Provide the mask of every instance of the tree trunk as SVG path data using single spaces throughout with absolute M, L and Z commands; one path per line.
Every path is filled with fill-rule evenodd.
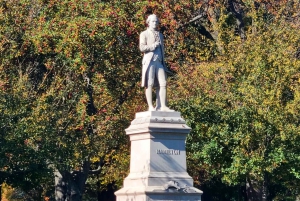
M 116 199 L 116 197 L 114 193 L 115 192 L 114 188 L 114 184 L 111 183 L 106 186 L 106 190 L 98 191 L 97 196 L 97 200 L 100 201 L 115 201 Z M 100 184 L 99 182 L 98 189 L 100 189 Z
M 86 181 L 88 177 L 89 171 L 89 167 L 90 163 L 87 159 L 85 162 L 84 160 L 82 167 L 80 171 L 72 171 L 74 172 L 62 171 L 57 170 L 54 172 L 55 178 L 55 200 L 58 201 L 82 201 L 82 196 L 84 192 L 84 189 Z
M 265 177 L 264 180 L 262 183 L 252 180 L 249 178 L 247 178 L 246 187 L 247 200 L 250 201 L 266 201 L 267 199 L 267 181 Z
M 229 6 L 229 10 L 235 15 L 237 27 L 238 27 L 239 33 L 241 39 L 244 40 L 246 39 L 245 26 L 243 19 L 243 14 L 242 16 L 243 11 L 242 10 L 242 6 L 237 4 L 235 1 L 229 0 L 231 1 L 228 1 Z
M 58 201 L 66 201 L 67 189 L 67 182 L 66 182 L 64 177 L 62 175 L 58 170 L 55 170 L 54 174 L 55 178 L 55 200 Z
M 249 178 L 247 178 L 246 188 L 247 198 L 248 201 L 261 201 L 261 199 L 262 195 L 260 186 L 257 182 L 252 180 Z

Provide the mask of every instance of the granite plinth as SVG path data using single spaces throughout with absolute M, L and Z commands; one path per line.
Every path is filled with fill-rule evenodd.
M 132 121 L 130 126 L 126 130 L 126 134 L 130 137 L 131 145 L 130 174 L 125 179 L 123 185 L 124 187 L 115 193 L 118 201 L 129 201 L 172 200 L 201 200 L 202 191 L 193 187 L 193 180 L 188 174 L 186 170 L 186 159 L 185 142 L 187 134 L 192 130 L 186 124 L 179 112 L 146 111 L 148 112 L 141 112 L 136 114 L 136 118 Z M 174 182 L 175 186 L 165 187 L 169 182 Z

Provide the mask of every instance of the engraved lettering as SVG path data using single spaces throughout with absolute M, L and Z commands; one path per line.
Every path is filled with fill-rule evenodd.
M 157 148 L 156 153 L 159 154 L 174 155 L 180 155 L 180 150 L 168 149 L 158 149 Z

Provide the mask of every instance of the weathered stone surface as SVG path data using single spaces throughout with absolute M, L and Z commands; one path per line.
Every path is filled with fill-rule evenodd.
M 131 149 L 130 172 L 124 181 L 124 187 L 115 193 L 117 196 L 118 201 L 132 200 L 133 201 L 168 200 L 201 200 L 202 191 L 193 187 L 193 180 L 188 174 L 186 170 L 186 159 L 185 142 L 187 134 L 190 132 L 190 129 L 185 123 L 179 112 L 146 111 L 148 112 L 141 112 L 136 114 L 136 118 L 132 121 L 130 126 L 126 130 L 126 134 L 130 137 L 131 143 Z

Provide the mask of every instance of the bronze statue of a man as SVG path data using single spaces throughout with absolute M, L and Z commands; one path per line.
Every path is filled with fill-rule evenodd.
M 166 72 L 167 70 L 164 59 L 164 49 L 163 36 L 157 29 L 159 22 L 157 15 L 153 14 L 147 18 L 146 22 L 148 25 L 148 29 L 144 31 L 140 34 L 140 51 L 144 53 L 144 56 L 142 62 L 143 66 L 142 71 L 142 82 L 141 86 L 146 88 L 145 92 L 147 101 L 149 107 L 149 111 L 153 111 L 157 110 L 162 111 L 175 111 L 167 108 L 167 100 L 166 96 L 167 96 L 166 90 L 167 78 Z M 156 89 L 156 98 L 157 96 L 156 105 L 155 109 L 152 102 L 152 89 L 154 86 Z

